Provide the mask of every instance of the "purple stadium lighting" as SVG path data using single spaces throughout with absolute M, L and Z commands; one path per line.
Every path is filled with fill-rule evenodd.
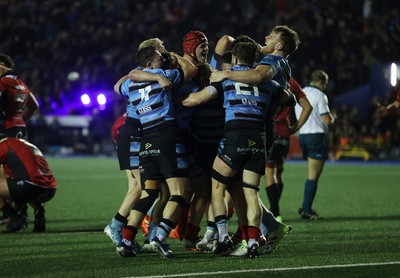
M 102 93 L 101 93 L 97 95 L 97 100 L 98 104 L 102 106 L 103 105 L 105 105 L 107 101 L 105 95 Z
M 81 101 L 85 106 L 89 105 L 91 101 L 89 95 L 85 93 L 85 95 L 84 93 L 81 97 Z

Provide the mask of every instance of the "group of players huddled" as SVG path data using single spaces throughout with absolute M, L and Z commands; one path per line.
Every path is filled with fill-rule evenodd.
M 114 86 L 115 92 L 128 99 L 126 114 L 118 120 L 113 131 L 117 144 L 117 152 L 121 170 L 125 170 L 128 178 L 129 189 L 118 211 L 104 230 L 116 245 L 116 251 L 122 257 L 132 257 L 141 252 L 157 252 L 165 258 L 174 258 L 166 239 L 170 236 L 180 239 L 187 249 L 255 258 L 260 254 L 274 251 L 280 242 L 290 231 L 291 227 L 283 223 L 279 213 L 279 200 L 283 185 L 281 179 L 283 163 L 288 151 L 289 135 L 298 131 L 313 110 L 301 89 L 290 93 L 291 71 L 287 57 L 298 48 L 300 42 L 297 33 L 287 26 L 276 26 L 265 38 L 264 47 L 245 35 L 234 38 L 226 34 L 219 39 L 209 65 L 207 61 L 209 45 L 206 35 L 200 31 L 191 31 L 183 37 L 183 56 L 167 51 L 159 38 L 151 38 L 141 43 L 136 55 L 138 67 L 121 78 Z M 259 197 L 260 179 L 266 175 L 268 197 L 274 211 L 269 211 Z M 151 216 L 148 224 L 147 239 L 142 247 L 135 240 L 147 214 Z M 289 125 L 288 116 L 297 102 L 303 108 L 295 124 Z M 229 232 L 229 219 L 234 210 L 237 216 L 238 228 L 233 237 Z M 275 137 L 275 122 L 286 123 L 286 134 Z M 304 219 L 319 216 L 310 208 L 300 208 L 299 212 Z M 207 217 L 207 225 L 204 237 L 199 241 L 200 224 L 203 216 Z M 273 146 L 274 138 L 278 139 L 277 146 Z

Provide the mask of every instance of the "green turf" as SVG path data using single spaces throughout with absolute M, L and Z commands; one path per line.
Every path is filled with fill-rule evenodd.
M 281 203 L 281 211 L 285 222 L 293 226 L 293 233 L 284 239 L 275 253 L 261 256 L 257 259 L 223 257 L 184 250 L 179 241 L 170 238 L 169 242 L 176 258 L 168 261 L 162 259 L 156 254 L 147 254 L 132 258 L 121 258 L 115 252 L 115 248 L 109 239 L 102 233 L 102 229 L 115 213 L 127 188 L 125 174 L 119 171 L 116 159 L 90 158 L 50 158 L 49 162 L 59 183 L 59 189 L 54 199 L 46 205 L 47 232 L 43 234 L 31 233 L 32 222 L 27 229 L 15 234 L 0 234 L 0 277 L 124 277 L 177 274 L 177 278 L 184 274 L 210 272 L 199 277 L 400 277 L 400 271 L 400 171 L 399 165 L 343 164 L 328 163 L 320 180 L 314 207 L 325 219 L 317 222 L 300 221 L 297 210 L 302 200 L 303 187 L 307 169 L 304 163 L 288 162 L 285 167 L 285 187 Z M 368 265 L 382 262 L 395 262 L 394 264 Z M 262 199 L 266 199 L 265 190 L 261 190 Z M 236 229 L 235 221 L 231 221 L 232 230 Z M 28 216 L 33 219 L 31 208 Z M 220 274 L 210 273 L 221 270 Z M 140 242 L 145 238 L 138 236 Z M 265 271 L 256 272 L 257 268 Z M 355 264 L 348 267 L 342 265 Z

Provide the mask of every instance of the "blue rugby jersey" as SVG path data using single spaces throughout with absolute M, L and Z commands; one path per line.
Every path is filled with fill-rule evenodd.
M 289 65 L 288 61 L 285 57 L 278 55 L 266 54 L 259 63 L 259 65 L 267 65 L 273 68 L 275 72 L 275 74 L 273 78 L 273 80 L 277 81 L 283 88 L 288 89 L 289 83 L 288 83 L 291 76 L 291 69 Z
M 144 131 L 154 127 L 166 121 L 170 121 L 174 120 L 174 110 L 171 95 L 171 91 L 161 88 L 158 82 L 134 82 L 128 79 L 121 87 L 121 94 L 127 97 L 129 101 L 136 108 L 135 112 L 141 123 Z M 165 71 L 161 69 L 144 69 L 144 71 L 155 74 L 161 74 L 167 78 L 175 85 L 180 84 L 183 80 L 183 73 L 181 69 L 167 70 Z
M 130 79 L 126 80 L 120 84 L 120 90 L 121 95 L 126 96 L 128 100 L 127 109 L 126 111 L 127 117 L 139 120 L 139 118 L 137 114 L 136 115 L 136 110 L 137 108 L 133 105 L 133 101 L 135 101 L 131 99 L 135 96 L 129 95 L 129 86 L 132 82 Z M 135 70 L 142 70 L 142 68 L 140 67 L 136 67 Z
M 212 85 L 217 86 L 217 90 L 220 92 L 224 91 L 224 102 L 223 106 L 225 109 L 225 123 L 236 120 L 250 122 L 263 129 L 266 112 L 272 99 L 280 98 L 282 94 L 282 88 L 276 81 L 272 81 L 257 85 L 251 85 L 231 80 L 226 80 L 221 83 L 213 83 Z M 232 67 L 232 71 L 241 70 L 251 70 L 252 68 L 248 66 L 242 66 L 238 65 Z

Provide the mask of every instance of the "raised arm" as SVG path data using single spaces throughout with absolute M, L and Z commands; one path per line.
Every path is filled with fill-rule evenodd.
M 267 65 L 258 65 L 254 70 L 238 71 L 215 71 L 211 74 L 210 81 L 213 82 L 218 82 L 227 79 L 248 84 L 260 84 L 272 79 L 275 74 L 273 68 Z
M 234 38 L 228 35 L 223 35 L 218 41 L 215 48 L 214 53 L 220 56 L 222 56 L 224 53 L 232 48 L 232 43 L 233 45 Z

